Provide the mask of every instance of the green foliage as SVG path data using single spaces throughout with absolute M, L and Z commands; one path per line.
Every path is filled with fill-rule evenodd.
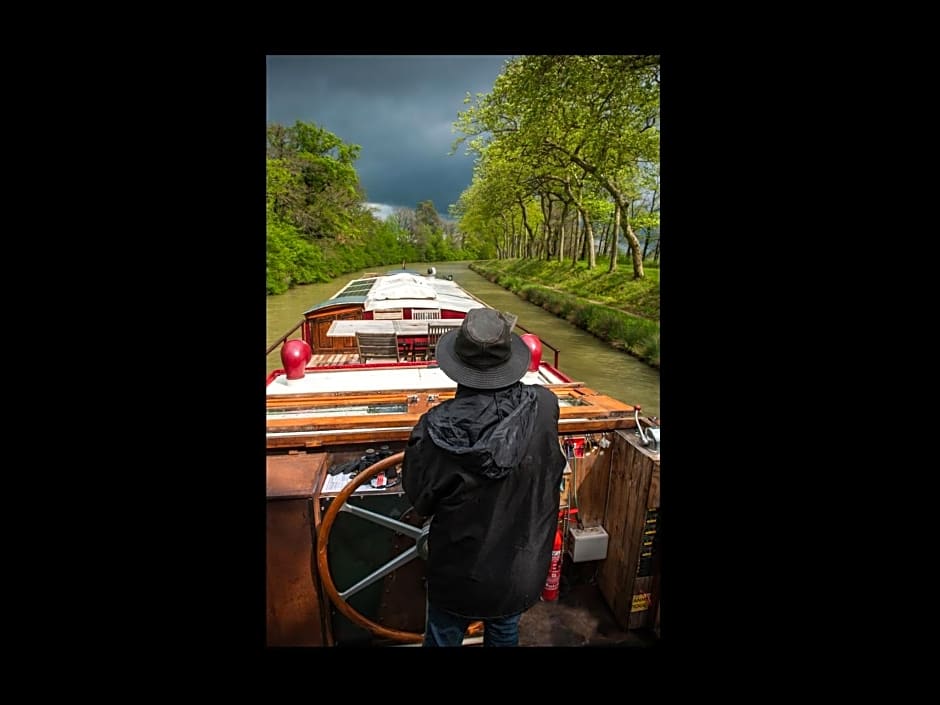
M 294 285 L 329 280 L 346 273 L 379 265 L 444 259 L 475 259 L 476 250 L 458 250 L 442 235 L 440 219 L 429 200 L 420 204 L 424 227 L 430 228 L 421 249 L 416 247 L 411 235 L 394 222 L 377 220 L 362 204 L 362 190 L 353 164 L 359 153 L 359 146 L 345 143 L 337 136 L 315 125 L 298 122 L 290 128 L 272 124 L 268 129 L 268 149 L 266 195 L 267 221 L 267 251 L 266 290 L 268 295 L 282 293 Z
M 300 237 L 293 226 L 280 220 L 269 213 L 267 225 L 267 249 L 266 292 L 270 295 L 284 292 L 295 283 L 309 283 L 317 281 L 328 281 L 330 277 L 325 275 L 323 271 L 324 260 L 319 248 Z
M 417 223 L 427 226 L 429 232 L 437 232 L 442 231 L 442 221 L 431 200 L 419 202 L 415 211 L 415 216 Z
M 658 208 L 655 204 L 659 181 L 659 56 L 524 55 L 508 62 L 490 93 L 465 100 L 468 107 L 459 114 L 454 126 L 459 135 L 452 148 L 465 145 L 469 153 L 478 156 L 472 185 L 462 194 L 461 226 L 496 244 L 502 258 L 519 250 L 503 245 L 518 224 L 510 211 L 515 204 L 528 203 L 540 195 L 582 207 L 592 223 L 608 221 L 615 202 L 621 206 L 624 222 L 634 230 L 658 226 Z M 546 250 L 561 253 L 562 222 L 547 222 L 542 233 Z M 633 276 L 644 276 L 639 266 Z
M 271 124 L 267 130 L 268 181 L 268 200 L 277 216 L 294 226 L 301 235 L 310 240 L 326 238 L 348 237 L 356 232 L 352 225 L 361 202 L 363 193 L 357 174 L 352 164 L 361 149 L 358 145 L 346 144 L 335 135 L 313 124 L 298 122 L 291 128 Z
M 400 240 L 402 233 L 399 227 L 392 220 L 379 222 L 363 239 L 362 243 L 365 251 L 369 252 L 374 264 L 393 264 L 403 260 Z
M 425 253 L 426 261 L 439 261 L 446 260 L 454 254 L 450 246 L 445 240 L 441 231 L 432 231 L 427 240 L 427 247 Z
M 364 197 L 353 163 L 359 155 L 360 146 L 345 143 L 337 136 L 314 124 L 298 122 L 293 126 L 270 125 L 267 131 L 266 233 L 267 239 L 266 291 L 269 295 L 282 293 L 294 285 L 329 280 L 346 273 L 376 266 L 405 262 L 456 261 L 494 258 L 497 254 L 496 241 L 490 236 L 495 232 L 489 224 L 485 230 L 459 230 L 451 223 L 445 223 L 430 200 L 420 202 L 407 229 L 394 220 L 380 221 L 361 205 Z M 537 207 L 530 210 L 534 222 L 539 218 Z
M 650 365 L 659 368 L 660 366 L 660 340 L 659 331 L 645 338 L 638 343 L 638 356 L 649 361 Z
M 331 279 L 345 273 L 362 269 L 372 265 L 373 263 L 368 256 L 368 253 L 357 244 L 338 242 L 334 241 L 326 244 L 324 248 L 324 266 L 327 277 Z
M 293 258 L 291 247 L 292 242 L 297 240 L 297 235 L 290 226 L 281 223 L 273 222 L 269 218 L 267 226 L 266 294 L 277 294 L 285 292 L 290 286 L 292 280 Z

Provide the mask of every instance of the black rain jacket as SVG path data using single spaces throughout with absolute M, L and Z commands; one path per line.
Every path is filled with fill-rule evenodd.
M 542 386 L 517 383 L 499 390 L 477 390 L 458 385 L 455 397 L 426 412 L 413 429 L 403 460 L 403 488 L 419 514 L 433 517 L 430 528 L 427 565 L 428 599 L 435 607 L 473 619 L 497 618 L 524 611 L 537 602 L 548 574 L 559 509 L 561 477 L 567 461 L 559 446 L 558 431 L 559 407 L 556 395 Z

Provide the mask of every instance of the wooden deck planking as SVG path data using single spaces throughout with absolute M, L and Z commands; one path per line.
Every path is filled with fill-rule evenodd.
M 314 354 L 306 367 L 311 368 L 337 366 L 353 364 L 359 364 L 359 358 L 358 353 L 327 353 L 325 354 Z

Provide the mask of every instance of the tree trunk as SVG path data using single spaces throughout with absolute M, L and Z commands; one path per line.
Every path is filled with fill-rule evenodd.
M 611 273 L 615 271 L 617 263 L 617 259 L 618 239 L 621 215 L 621 205 L 619 199 L 615 199 L 615 204 L 613 226 L 609 242 L 610 248 L 610 255 L 608 272 Z
M 563 181 L 566 192 L 571 200 L 575 205 L 578 213 L 583 221 L 584 225 L 583 243 L 588 246 L 587 251 L 588 267 L 589 271 L 595 267 L 595 249 L 592 224 L 582 205 L 582 201 L 576 197 L 571 188 L 570 180 Z M 575 247 L 572 255 L 573 265 L 576 264 L 579 256 L 578 252 L 585 248 Z M 582 193 L 580 182 L 578 193 Z
M 624 210 L 625 222 L 625 231 L 629 244 L 632 249 L 634 266 L 634 279 L 640 279 L 644 277 L 643 269 L 636 237 L 629 223 L 627 204 L 621 191 L 609 176 L 600 172 L 597 166 L 586 161 L 565 148 L 546 140 L 547 144 L 566 155 L 586 172 L 593 175 L 604 189 L 612 196 L 615 203 L 615 220 L 618 226 L 614 228 L 611 240 L 611 263 L 609 271 L 613 271 L 616 266 L 618 233 L 621 210 Z
M 569 208 L 568 202 L 564 202 L 563 208 L 560 221 L 558 249 L 557 254 L 557 260 L 559 264 L 563 263 L 564 257 L 565 236 L 567 216 Z
M 629 219 L 624 217 L 624 232 L 631 249 L 634 275 L 634 280 L 644 278 L 643 266 L 637 238 L 630 224 Z M 608 181 L 604 184 L 610 194 L 614 197 L 615 207 L 615 221 L 619 226 L 620 212 L 628 213 L 629 204 L 625 202 L 619 191 Z M 611 259 L 612 264 L 609 272 L 614 270 L 616 263 L 616 247 L 619 227 L 615 227 L 612 240 L 613 252 Z
M 572 260 L 575 263 L 583 259 L 583 247 L 584 237 L 583 224 L 581 223 L 580 212 L 575 208 L 572 214 L 572 232 L 574 236 L 573 243 Z
M 508 221 L 509 229 L 507 237 L 507 256 L 510 258 L 514 257 L 515 224 L 514 219 L 511 215 L 507 219 Z
M 603 249 L 602 251 L 605 256 L 609 257 L 610 253 L 609 251 L 611 239 L 611 233 L 615 232 L 614 225 L 616 214 L 616 212 L 613 212 L 605 227 L 605 236 L 603 244 Z
M 625 220 L 624 225 L 625 234 L 631 246 L 634 275 L 634 280 L 644 278 L 642 253 L 640 251 L 638 240 L 630 224 L 629 220 Z
M 594 269 L 596 265 L 595 258 L 596 255 L 593 230 L 591 221 L 587 214 L 583 211 L 581 211 L 585 227 L 585 244 L 587 251 L 587 267 L 589 271 Z
M 528 223 L 525 205 L 523 199 L 518 199 L 517 202 L 520 206 L 522 217 L 522 222 L 527 238 L 523 251 L 531 254 L 530 250 L 532 242 L 534 238 L 531 227 Z
M 553 204 L 550 198 L 544 193 L 540 193 L 540 204 L 543 214 L 544 253 L 545 261 L 550 261 L 552 256 L 551 239 L 551 217 L 553 209 Z

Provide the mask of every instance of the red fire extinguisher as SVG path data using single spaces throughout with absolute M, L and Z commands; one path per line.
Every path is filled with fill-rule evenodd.
M 559 591 L 562 557 L 562 550 L 563 544 L 560 524 L 556 529 L 549 572 L 541 596 L 542 601 L 553 601 L 558 599 Z
M 576 513 L 577 509 L 570 510 L 561 510 L 559 513 L 559 520 L 553 544 L 552 555 L 549 572 L 541 595 L 541 600 L 546 601 L 553 601 L 558 599 L 562 564 L 563 536 L 562 533 L 562 519 L 567 511 L 568 515 Z

